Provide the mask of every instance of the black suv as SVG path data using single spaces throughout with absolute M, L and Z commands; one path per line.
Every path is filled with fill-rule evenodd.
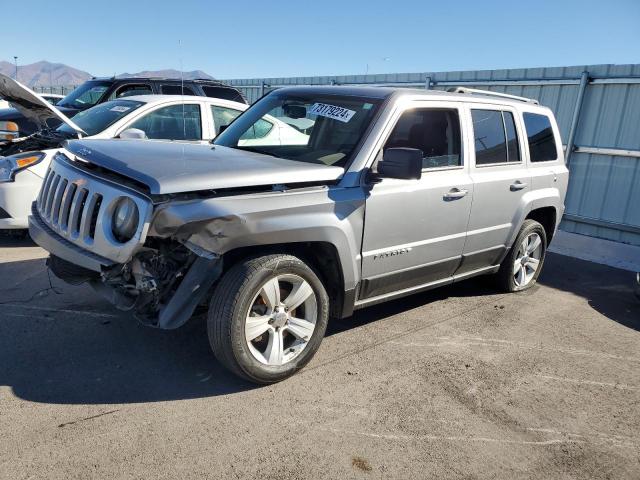
M 247 103 L 240 91 L 233 87 L 214 80 L 203 79 L 189 80 L 158 78 L 133 77 L 131 78 L 95 78 L 87 81 L 78 87 L 57 103 L 56 108 L 68 117 L 72 117 L 79 112 L 105 101 L 127 96 L 151 94 L 180 95 L 180 94 L 213 97 L 244 103 Z M 11 121 L 17 123 L 21 136 L 30 135 L 37 130 L 36 125 L 27 119 L 16 109 L 1 109 L 0 114 L 0 121 Z M 50 124 L 50 129 L 59 126 Z

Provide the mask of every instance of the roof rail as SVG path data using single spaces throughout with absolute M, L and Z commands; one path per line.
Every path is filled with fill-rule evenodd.
M 519 96 L 496 92 L 486 90 L 466 88 L 467 87 L 455 87 L 447 89 L 447 92 L 455 93 L 472 94 L 476 94 L 489 96 L 493 96 L 515 100 L 535 104 L 540 104 L 537 100 Z

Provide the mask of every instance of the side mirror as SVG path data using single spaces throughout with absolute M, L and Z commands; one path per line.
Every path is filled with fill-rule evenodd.
M 412 148 L 389 148 L 384 153 L 383 158 L 377 165 L 378 174 L 382 177 L 411 180 L 412 179 L 420 179 L 422 171 L 423 153 L 421 150 Z
M 285 116 L 294 119 L 298 119 L 305 118 L 307 113 L 306 107 L 302 105 L 285 104 L 283 107 L 283 112 Z
M 143 130 L 135 128 L 129 128 L 120 133 L 119 138 L 124 139 L 147 139 L 146 133 Z

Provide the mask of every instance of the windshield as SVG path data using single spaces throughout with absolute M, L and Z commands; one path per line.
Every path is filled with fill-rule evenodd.
M 145 103 L 129 100 L 115 100 L 97 105 L 81 112 L 77 114 L 73 117 L 73 122 L 86 132 L 90 136 L 98 134 L 125 116 L 142 106 Z M 60 132 L 75 135 L 76 132 L 68 125 L 63 124 L 56 129 Z
M 88 81 L 76 88 L 72 92 L 57 103 L 58 106 L 80 109 L 84 109 L 96 104 L 104 94 L 111 84 L 110 82 L 104 82 Z
M 215 139 L 214 144 L 261 153 L 292 160 L 344 167 L 349 161 L 379 106 L 379 100 L 337 95 L 306 95 L 276 92 L 265 97 L 241 115 Z

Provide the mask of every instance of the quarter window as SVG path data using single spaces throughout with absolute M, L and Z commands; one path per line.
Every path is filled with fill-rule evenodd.
M 136 128 L 144 131 L 148 139 L 186 140 L 202 140 L 200 110 L 199 105 L 194 104 L 186 105 L 178 104 L 157 109 L 131 124 L 128 128 Z
M 476 165 L 484 165 L 497 164 L 511 162 L 520 162 L 520 157 L 519 144 L 513 114 L 509 112 L 498 111 L 494 110 L 471 110 L 472 116 L 476 157 Z
M 171 95 L 188 95 L 195 96 L 195 93 L 190 87 L 186 86 L 182 87 L 181 85 L 162 85 L 161 90 L 162 94 Z
M 453 167 L 462 165 L 461 155 L 460 124 L 458 111 L 454 109 L 412 109 L 403 113 L 386 143 L 384 149 L 401 147 L 414 148 L 422 151 L 423 157 L 423 168 Z
M 261 120 L 256 121 L 253 126 L 248 129 L 240 138 L 240 140 L 247 140 L 260 139 L 266 137 L 269 133 L 273 127 L 273 124 L 263 119 L 259 119 Z
M 523 117 L 527 134 L 527 138 L 529 146 L 530 158 L 531 162 L 540 162 L 557 160 L 558 156 L 554 134 L 549 117 L 545 115 L 530 113 L 524 113 Z
M 216 133 L 219 133 L 221 127 L 227 126 L 241 114 L 241 111 L 234 109 L 212 105 L 211 107 Z

